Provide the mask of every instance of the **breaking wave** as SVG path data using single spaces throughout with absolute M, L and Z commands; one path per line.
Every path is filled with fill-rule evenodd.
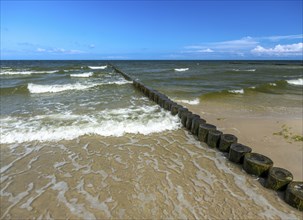
M 286 80 L 288 84 L 293 85 L 303 85 L 303 78 L 298 78 L 300 79 Z
M 88 68 L 96 70 L 97 69 L 106 69 L 107 67 L 107 65 L 103 66 L 88 66 Z
M 108 110 L 104 110 L 91 115 L 80 115 L 67 112 L 59 114 L 43 115 L 38 115 L 30 118 L 18 117 L 14 117 L 10 116 L 5 118 L 0 119 L 1 125 L 1 138 L 0 143 L 19 143 L 31 141 L 50 141 L 71 140 L 84 135 L 114 136 L 118 137 L 128 133 L 135 134 L 141 134 L 146 135 L 153 133 L 162 132 L 168 130 L 175 130 L 180 128 L 180 121 L 177 116 L 172 116 L 169 112 L 164 110 L 157 106 L 143 106 L 141 107 L 134 107 Z
M 69 75 L 72 77 L 87 78 L 93 76 L 94 73 L 92 72 L 88 72 L 86 73 L 72 74 Z
M 24 75 L 39 74 L 50 74 L 59 72 L 58 70 L 46 71 L 31 71 L 21 70 L 19 71 L 2 71 L 1 70 L 0 75 Z
M 183 72 L 189 70 L 189 68 L 175 68 L 174 70 L 178 72 Z
M 176 102 L 180 102 L 185 103 L 191 105 L 198 105 L 200 102 L 199 98 L 195 98 L 197 99 L 189 100 L 175 100 Z
M 228 90 L 229 93 L 238 94 L 244 94 L 244 89 L 240 89 L 236 90 Z
M 43 85 L 30 83 L 28 85 L 28 89 L 30 93 L 54 93 L 66 91 L 71 90 L 83 90 L 92 88 L 97 86 L 106 85 L 111 85 L 115 84 L 118 85 L 122 85 L 130 83 L 132 83 L 132 82 L 125 80 L 119 80 L 117 81 L 109 82 L 93 83 L 89 83 L 83 84 L 85 83 L 66 84 L 65 84 Z

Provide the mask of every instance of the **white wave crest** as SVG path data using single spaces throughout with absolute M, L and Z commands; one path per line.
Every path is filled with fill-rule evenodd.
M 137 108 L 133 107 L 129 108 L 108 110 L 101 111 L 91 115 L 79 115 L 68 113 L 35 116 L 31 118 L 26 118 L 8 117 L 0 119 L 1 133 L 0 143 L 19 143 L 33 141 L 50 141 L 71 140 L 79 137 L 85 135 L 116 136 L 122 136 L 127 133 L 134 134 L 141 134 L 146 135 L 153 133 L 162 132 L 168 130 L 175 130 L 181 127 L 179 118 L 170 114 L 170 112 L 164 110 L 157 106 L 143 106 Z
M 195 98 L 197 99 L 189 100 L 175 100 L 176 102 L 180 102 L 192 105 L 198 105 L 200 102 L 199 98 Z
M 39 74 L 50 74 L 58 72 L 58 70 L 53 70 L 51 71 L 2 71 L 1 70 L 0 75 L 24 75 Z
M 55 93 L 70 90 L 82 90 L 91 88 L 96 86 L 99 84 L 81 84 L 79 83 L 73 84 L 55 85 L 57 84 L 51 85 L 42 85 L 30 83 L 28 85 L 28 89 L 30 92 L 31 93 Z
M 293 85 L 301 85 L 302 87 L 303 83 L 303 78 L 298 78 L 300 79 L 288 80 L 287 79 L 287 83 Z
M 189 68 L 175 68 L 174 70 L 178 72 L 181 72 L 189 70 Z
M 86 73 L 72 74 L 70 74 L 71 77 L 75 77 L 86 78 L 91 77 L 93 74 L 93 72 L 88 72 Z
M 248 72 L 254 72 L 257 70 L 255 69 L 232 69 L 232 71 L 239 72 L 239 71 Z
M 228 90 L 228 92 L 235 94 L 244 94 L 244 89 L 241 89 L 237 90 Z
M 277 84 L 275 83 L 269 83 L 270 86 L 277 86 Z
M 28 89 L 30 93 L 56 93 L 71 90 L 83 90 L 92 88 L 97 86 L 106 85 L 114 85 L 112 84 L 120 85 L 132 83 L 133 82 L 129 81 L 123 79 L 123 80 L 114 81 L 110 82 L 92 83 L 88 83 L 84 84 L 80 83 L 70 84 L 66 84 L 42 85 L 30 83 L 28 85 Z
M 87 66 L 91 69 L 106 69 L 107 67 L 107 65 L 103 66 Z

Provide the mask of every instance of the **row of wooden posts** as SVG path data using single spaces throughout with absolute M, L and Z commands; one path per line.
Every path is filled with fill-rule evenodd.
M 202 118 L 198 115 L 193 113 L 181 105 L 173 101 L 168 97 L 158 91 L 151 88 L 136 80 L 134 80 L 127 74 L 118 69 L 114 66 L 109 64 L 115 71 L 121 74 L 124 78 L 133 82 L 134 87 L 140 91 L 152 101 L 153 101 L 166 110 L 171 112 L 172 115 L 178 115 L 184 128 L 186 129 L 200 141 L 206 143 L 211 148 L 213 148 L 225 153 L 231 162 L 241 165 L 245 171 L 249 174 L 261 177 L 265 180 L 262 185 L 273 190 L 285 193 L 284 194 L 284 200 L 290 205 L 302 211 L 303 211 L 303 181 L 293 181 L 293 175 L 288 170 L 278 167 L 273 167 L 273 161 L 269 158 L 261 154 L 252 152 L 252 148 L 239 143 L 237 137 L 231 134 L 225 134 L 217 129 L 215 125 L 209 124 Z

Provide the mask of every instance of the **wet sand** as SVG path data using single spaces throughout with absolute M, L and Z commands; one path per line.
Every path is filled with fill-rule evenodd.
M 302 136 L 303 134 L 302 109 L 282 109 L 264 108 L 252 111 L 246 108 L 246 106 L 236 105 L 232 103 L 228 103 L 212 101 L 203 101 L 198 105 L 194 105 L 182 104 L 188 108 L 193 112 L 198 114 L 208 122 L 217 126 L 217 128 L 225 133 L 230 133 L 236 135 L 238 138 L 238 142 L 251 147 L 254 151 L 266 155 L 274 161 L 274 166 L 285 168 L 292 172 L 294 180 L 301 181 L 303 180 L 303 141 L 296 141 L 292 138 L 296 135 Z
M 172 219 L 300 219 L 302 213 L 286 204 L 276 193 L 261 186 L 258 179 L 246 174 L 241 167 L 229 162 L 223 154 L 198 141 L 184 129 L 148 135 L 128 135 L 121 137 L 113 137 L 87 136 L 71 141 L 61 141 L 57 143 L 30 143 L 6 145 L 1 145 L 1 192 L 1 219 L 72 219 Z

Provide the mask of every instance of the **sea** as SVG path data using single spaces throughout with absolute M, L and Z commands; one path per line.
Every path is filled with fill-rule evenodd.
M 183 128 L 178 117 L 163 109 L 147 98 L 122 76 L 111 68 L 110 63 L 140 82 L 159 91 L 178 103 L 183 104 L 203 106 L 206 102 L 228 103 L 233 106 L 241 106 L 251 112 L 269 111 L 278 115 L 289 111 L 298 118 L 302 113 L 303 66 L 302 61 L 92 61 L 1 61 L 0 77 L 0 126 L 1 130 L 0 143 L 0 194 L 1 202 L 0 219 L 7 219 L 168 219 L 299 219 L 302 213 L 286 204 L 278 194 L 262 187 L 257 178 L 248 175 L 239 167 L 229 162 L 223 154 L 206 146 L 198 141 Z

